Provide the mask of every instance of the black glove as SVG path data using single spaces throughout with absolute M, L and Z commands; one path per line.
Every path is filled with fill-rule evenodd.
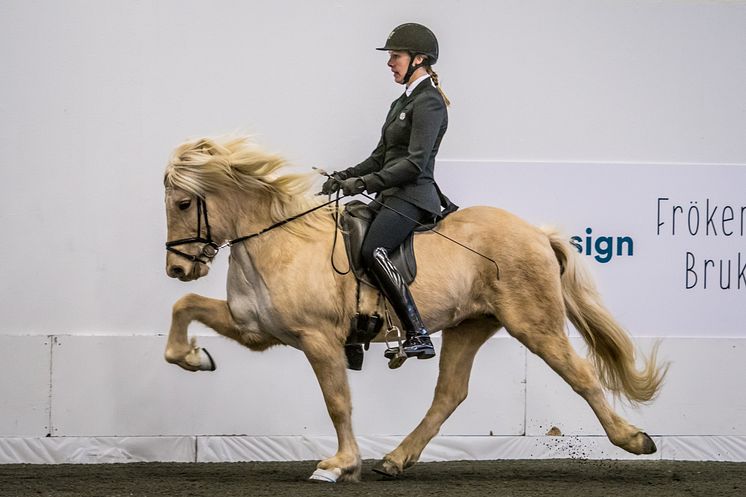
M 325 195 L 330 195 L 334 193 L 340 189 L 339 185 L 341 181 L 350 177 L 350 173 L 344 171 L 336 171 L 331 174 L 322 186 L 320 194 Z
M 322 186 L 320 194 L 326 195 L 330 195 L 336 192 L 340 187 L 340 181 L 336 178 L 334 174 L 326 180 Z
M 339 189 L 341 189 L 346 196 L 351 195 L 355 195 L 363 192 L 366 188 L 364 181 L 359 177 L 350 177 L 352 178 L 345 179 L 339 182 Z

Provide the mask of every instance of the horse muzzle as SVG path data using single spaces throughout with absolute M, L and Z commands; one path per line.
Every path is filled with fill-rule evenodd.
M 179 263 L 173 263 L 167 264 L 166 271 L 167 275 L 172 278 L 178 279 L 183 282 L 193 281 L 206 275 L 209 271 L 209 266 L 206 264 L 196 262 L 194 263 L 185 264 Z

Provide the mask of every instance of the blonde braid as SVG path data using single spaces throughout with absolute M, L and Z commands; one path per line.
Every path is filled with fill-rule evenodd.
M 432 68 L 431 66 L 428 66 L 427 69 L 428 74 L 430 75 L 433 82 L 442 96 L 447 107 L 450 106 L 450 101 L 443 90 L 439 84 L 439 78 L 436 72 Z

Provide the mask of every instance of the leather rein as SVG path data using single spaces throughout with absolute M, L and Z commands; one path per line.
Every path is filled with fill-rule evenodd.
M 259 236 L 329 205 L 333 203 L 337 204 L 334 223 L 338 225 L 339 200 L 345 196 L 338 192 L 335 198 L 295 215 L 277 222 L 257 232 L 229 240 L 218 246 L 212 237 L 206 202 L 203 197 L 197 197 L 197 236 L 169 241 L 165 243 L 166 250 L 196 263 L 208 264 L 215 258 L 221 249 L 229 247 L 233 245 Z M 500 268 L 495 260 L 440 232 L 431 227 L 428 230 L 491 262 L 495 267 L 498 281 L 500 279 Z M 204 243 L 198 256 L 184 252 L 173 247 L 190 243 Z M 372 202 L 379 203 L 382 207 L 387 208 L 406 218 L 411 219 L 407 216 L 373 198 L 366 194 L 361 194 Z M 334 249 L 332 249 L 332 265 L 339 274 L 347 274 L 347 272 L 341 272 L 337 269 L 333 259 Z M 202 236 L 202 224 L 204 218 L 205 236 Z M 336 247 L 337 231 L 335 230 L 334 244 Z M 421 223 L 413 219 L 416 224 L 422 227 Z
M 192 237 L 169 241 L 165 244 L 166 250 L 193 262 L 197 263 L 208 264 L 216 257 L 220 250 L 236 244 L 259 236 L 329 205 L 339 201 L 339 197 L 319 205 L 295 215 L 277 222 L 257 232 L 228 240 L 219 245 L 212 237 L 206 202 L 202 197 L 197 197 L 197 227 L 196 236 Z M 198 255 L 189 254 L 174 247 L 191 243 L 204 243 Z M 202 226 L 204 220 L 205 234 L 206 235 L 202 236 Z

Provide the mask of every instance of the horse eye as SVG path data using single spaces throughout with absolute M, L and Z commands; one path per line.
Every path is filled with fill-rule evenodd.
M 191 200 L 190 199 L 186 199 L 178 202 L 178 208 L 183 211 L 188 209 L 189 208 L 191 204 Z

